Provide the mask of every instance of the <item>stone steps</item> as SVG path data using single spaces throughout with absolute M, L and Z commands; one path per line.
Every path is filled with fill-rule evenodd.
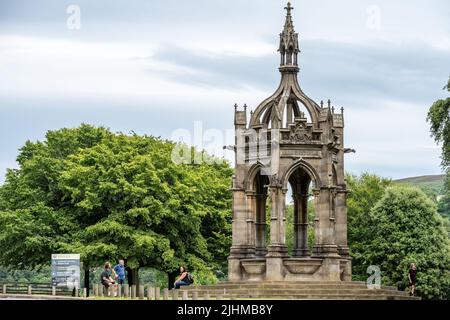
M 350 294 L 338 293 L 328 293 L 324 294 L 306 293 L 301 294 L 297 293 L 283 293 L 285 294 L 277 293 L 250 293 L 246 294 L 240 293 L 228 293 L 226 294 L 220 293 L 209 292 L 209 299 L 217 299 L 217 298 L 226 300 L 247 299 L 281 300 L 289 300 L 293 299 L 298 300 L 420 300 L 420 298 L 407 296 L 409 295 L 397 294 L 377 293 L 372 294 L 362 293 L 358 294 L 354 293 Z M 205 295 L 199 294 L 200 299 Z M 191 293 L 187 297 L 192 298 Z
M 348 284 L 314 284 L 316 285 L 308 284 L 294 284 L 290 283 L 280 284 L 281 283 L 273 284 L 254 284 L 250 283 L 248 284 L 218 285 L 196 286 L 182 287 L 182 290 L 227 290 L 250 289 L 302 289 L 307 290 L 322 289 L 327 290 L 331 289 L 344 290 L 348 289 L 351 290 L 356 290 L 358 289 L 367 290 L 367 286 L 359 284 L 352 285 Z M 387 286 L 382 286 L 381 289 L 394 291 L 398 291 L 395 287 Z
M 335 282 L 317 281 L 315 282 L 311 281 L 307 282 L 293 281 L 276 281 L 271 282 L 267 281 L 259 282 L 254 282 L 248 281 L 250 282 L 221 282 L 212 286 L 219 286 L 223 287 L 230 286 L 275 286 L 279 285 L 282 286 L 291 285 L 295 286 L 304 285 L 302 286 L 309 285 L 314 286 L 321 285 L 325 285 L 330 286 L 334 285 L 339 286 L 361 286 L 366 287 L 366 282 Z
M 219 296 L 221 300 L 251 299 L 270 300 L 419 300 L 419 298 L 406 296 L 384 295 L 345 295 L 341 294 L 331 295 L 313 295 L 309 294 L 299 295 L 282 295 L 272 296 L 258 295 L 254 295 L 242 296 L 237 297 L 233 295 L 221 295 Z M 214 296 L 209 296 L 212 298 Z
M 399 291 L 395 288 L 390 286 L 384 286 L 379 289 L 368 289 L 364 282 L 326 282 L 322 281 L 314 282 L 277 282 L 224 282 L 213 285 L 181 287 L 181 292 L 187 291 L 190 298 L 195 291 L 201 298 L 207 294 L 212 298 L 229 299 L 280 299 L 284 300 L 291 299 L 311 299 L 318 300 L 322 299 L 343 300 L 390 300 L 419 299 L 414 297 L 410 297 L 407 292 Z
M 392 295 L 400 295 L 405 296 L 409 295 L 406 292 L 389 290 L 383 290 L 353 289 L 259 289 L 255 290 L 249 289 L 213 290 L 204 289 L 202 290 L 194 290 L 182 290 L 184 291 L 193 292 L 197 291 L 202 293 L 207 291 L 211 293 L 218 294 L 227 294 L 246 295 L 250 295 L 256 292 L 263 295 L 273 295 L 296 294 L 312 294 L 316 295 L 335 294 L 357 294 L 377 295 L 381 294 Z

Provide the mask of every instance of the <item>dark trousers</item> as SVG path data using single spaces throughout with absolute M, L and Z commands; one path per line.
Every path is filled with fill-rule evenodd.
M 186 281 L 177 281 L 175 284 L 175 289 L 180 289 L 181 286 L 189 286 L 190 284 Z

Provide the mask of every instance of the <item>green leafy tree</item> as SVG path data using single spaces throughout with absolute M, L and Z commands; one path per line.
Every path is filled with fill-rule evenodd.
M 414 262 L 418 265 L 417 291 L 424 298 L 429 299 L 433 298 L 444 299 L 450 299 L 450 242 L 445 229 L 444 219 L 437 213 L 435 204 L 419 189 L 406 186 L 396 186 L 387 189 L 384 195 L 370 212 L 371 227 L 366 231 L 370 239 L 363 253 L 370 264 L 381 266 L 383 283 L 396 285 L 405 289 L 407 285 L 407 272 L 410 264 Z
M 442 143 L 442 166 L 446 174 L 446 181 L 444 187 L 444 195 L 442 199 L 440 199 L 438 208 L 440 213 L 450 218 L 450 96 L 449 98 L 437 100 L 430 108 L 427 119 L 431 126 L 431 134 L 437 143 Z M 444 89 L 450 92 L 450 77 L 448 82 Z
M 5 184 L 0 188 L 0 259 L 4 265 L 18 269 L 32 268 L 47 264 L 51 253 L 79 252 L 85 268 L 101 265 L 104 261 L 125 257 L 130 267 L 136 270 L 142 267 L 148 267 L 167 272 L 173 278 L 175 271 L 180 264 L 186 264 L 200 283 L 208 283 L 216 281 L 226 267 L 226 252 L 229 248 L 231 228 L 230 195 L 228 191 L 232 170 L 227 163 L 218 162 L 210 164 L 190 165 L 177 164 L 171 159 L 175 144 L 158 138 L 146 136 L 115 134 L 106 129 L 83 125 L 80 128 L 48 131 L 45 141 L 33 143 L 28 141 L 20 151 L 18 158 L 19 169 L 8 171 Z M 207 156 L 194 150 L 195 156 Z
M 292 254 L 294 249 L 294 205 L 289 203 L 286 207 L 286 226 L 285 224 L 286 232 L 286 245 L 290 254 Z M 309 200 L 307 209 L 308 213 L 307 212 L 308 218 L 308 227 L 307 231 L 308 241 L 308 249 L 311 251 L 315 242 L 314 220 L 315 216 L 314 200 Z
M 347 200 L 348 212 L 348 242 L 352 258 L 353 270 L 353 276 L 355 280 L 367 280 L 367 275 L 366 271 L 371 262 L 367 260 L 366 249 L 369 229 L 371 224 L 370 215 L 371 210 L 382 197 L 387 187 L 393 184 L 390 179 L 385 179 L 375 175 L 364 172 L 361 176 L 347 174 L 347 187 L 349 191 Z
M 436 142 L 443 144 L 442 149 L 442 166 L 446 169 L 450 167 L 450 96 L 449 98 L 437 100 L 431 107 L 429 111 L 427 119 L 431 126 L 431 135 L 435 138 Z M 450 77 L 448 82 L 444 89 L 450 92 Z
M 440 200 L 438 202 L 438 212 L 449 219 L 450 219 L 450 170 L 447 171 L 449 171 L 445 177 L 443 191 L 444 189 L 444 194 Z

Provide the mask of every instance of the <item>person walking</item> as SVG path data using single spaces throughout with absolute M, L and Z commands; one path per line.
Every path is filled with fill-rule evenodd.
M 408 276 L 410 292 L 410 295 L 413 296 L 415 295 L 416 277 L 417 273 L 417 268 L 415 264 L 416 263 L 411 263 L 410 268 L 408 272 Z

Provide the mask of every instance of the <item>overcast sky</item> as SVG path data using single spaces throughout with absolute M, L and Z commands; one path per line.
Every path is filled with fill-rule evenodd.
M 131 132 L 173 138 L 182 129 L 193 132 L 199 120 L 206 136 L 214 131 L 230 138 L 233 121 L 233 103 L 248 104 L 251 110 L 276 90 L 279 81 L 277 45 L 285 14 L 285 0 L 185 0 L 82 1 L 22 0 L 0 0 L 0 183 L 4 180 L 5 168 L 14 168 L 18 150 L 28 138 L 33 141 L 44 138 L 46 130 L 78 126 L 81 122 L 105 126 L 114 131 Z M 304 92 L 318 102 L 330 98 L 336 107 L 345 107 L 346 146 L 356 149 L 357 153 L 346 156 L 346 170 L 355 173 L 366 171 L 393 178 L 397 178 L 440 173 L 440 150 L 430 137 L 425 114 L 434 100 L 447 96 L 442 89 L 450 74 L 450 0 L 409 1 L 347 0 L 295 0 L 293 15 L 295 27 L 300 36 L 300 84 Z M 231 141 L 215 141 L 204 145 L 207 150 L 221 156 L 220 147 Z M 198 137 L 192 137 L 192 142 L 198 144 Z M 77 17 L 78 8 L 80 12 L 79 28 Z

